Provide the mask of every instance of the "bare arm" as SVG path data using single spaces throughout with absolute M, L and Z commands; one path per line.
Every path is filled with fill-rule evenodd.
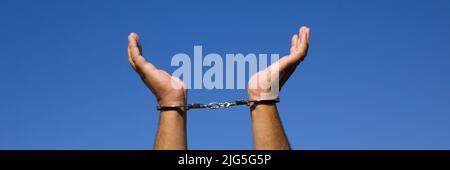
M 270 150 L 289 150 L 290 146 L 288 140 L 286 136 L 280 119 L 278 113 L 277 109 L 276 104 L 256 104 L 251 106 L 252 127 L 253 131 L 253 144 L 255 149 Z
M 187 149 L 186 132 L 186 111 L 167 110 L 169 111 L 161 111 L 160 116 L 159 125 L 157 135 L 155 140 L 154 149 L 159 150 L 174 149 L 179 150 L 183 150 Z
M 288 56 L 283 57 L 279 60 L 264 70 L 257 73 L 249 79 L 249 88 L 248 90 L 249 98 L 253 100 L 264 100 L 277 98 L 279 90 L 275 92 L 270 88 L 278 87 L 280 89 L 292 74 L 300 63 L 306 57 L 309 44 L 309 28 L 303 26 L 299 31 L 298 35 L 296 34 L 292 37 L 290 53 Z M 290 146 L 282 125 L 275 103 L 256 103 L 251 106 L 251 111 L 253 134 L 253 144 L 255 149 L 272 150 L 285 150 L 290 149 Z M 273 86 L 275 81 L 279 81 L 279 85 Z M 264 87 L 271 87 L 269 88 L 262 88 Z
M 128 38 L 129 42 L 128 49 L 128 58 L 130 63 L 134 70 L 138 73 L 142 80 L 155 96 L 159 105 L 167 106 L 172 105 L 183 105 L 186 103 L 187 91 L 183 83 L 178 79 L 173 77 L 164 71 L 158 69 L 152 64 L 145 59 L 142 55 L 142 49 L 139 43 L 139 38 L 137 34 L 131 33 Z M 154 149 L 175 150 L 187 149 L 186 130 L 186 110 L 170 110 L 168 111 L 161 111 L 158 130 L 155 141 Z

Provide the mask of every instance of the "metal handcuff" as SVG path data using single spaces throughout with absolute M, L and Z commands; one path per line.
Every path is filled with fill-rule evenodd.
M 157 106 L 157 110 L 159 111 L 170 110 L 176 110 L 181 109 L 183 108 L 187 110 L 192 109 L 199 109 L 203 108 L 214 109 L 228 108 L 234 106 L 245 105 L 250 106 L 251 103 L 277 103 L 280 101 L 279 98 L 275 98 L 277 99 L 254 100 L 241 100 L 229 102 L 214 102 L 207 104 L 195 104 L 177 105 L 161 106 Z

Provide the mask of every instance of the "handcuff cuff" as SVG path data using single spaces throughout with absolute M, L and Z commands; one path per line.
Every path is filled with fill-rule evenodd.
M 214 102 L 207 104 L 201 104 L 197 103 L 193 104 L 179 105 L 157 106 L 157 110 L 160 111 L 172 110 L 187 109 L 185 110 L 194 109 L 203 109 L 201 108 L 215 109 L 228 108 L 233 106 L 237 106 L 244 105 L 250 106 L 251 103 L 257 104 L 260 103 L 276 103 L 280 102 L 279 97 L 275 99 L 253 100 L 240 100 L 228 102 Z

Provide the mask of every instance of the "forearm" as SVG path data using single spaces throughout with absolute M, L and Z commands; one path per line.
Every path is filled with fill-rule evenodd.
M 256 104 L 251 106 L 251 113 L 253 133 L 253 141 L 254 149 L 261 150 L 289 150 L 290 146 L 288 140 L 286 136 L 280 119 L 278 113 L 277 108 L 275 103 L 271 104 L 264 104 Z
M 186 111 L 182 110 L 169 110 L 165 111 L 161 111 L 160 116 L 158 131 L 156 137 L 154 147 L 155 150 L 183 150 L 187 149 L 186 130 Z

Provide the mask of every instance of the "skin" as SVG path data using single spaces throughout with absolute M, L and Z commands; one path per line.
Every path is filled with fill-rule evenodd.
M 248 92 L 249 98 L 253 100 L 272 99 L 278 97 L 278 95 L 269 95 L 270 98 L 265 94 L 271 94 L 271 89 L 261 85 L 266 82 L 272 84 L 277 80 L 272 78 L 276 75 L 279 79 L 279 91 L 301 62 L 306 57 L 309 45 L 309 34 L 310 30 L 306 26 L 299 29 L 299 33 L 292 36 L 290 54 L 282 58 L 264 70 L 257 73 L 250 78 L 248 85 L 249 85 Z M 253 141 L 254 149 L 259 150 L 287 150 L 291 148 L 281 122 L 275 103 L 259 103 L 250 105 L 252 123 L 253 135 Z
M 163 106 L 178 105 L 185 105 L 187 100 L 187 91 L 183 82 L 177 78 L 173 77 L 166 72 L 157 68 L 143 57 L 142 52 L 142 48 L 139 42 L 139 38 L 137 34 L 131 33 L 128 38 L 129 42 L 128 49 L 128 60 L 133 69 L 138 73 L 142 80 L 154 95 L 159 105 Z M 274 76 L 279 78 L 280 89 L 292 74 L 296 68 L 306 56 L 309 44 L 309 28 L 303 27 L 298 31 L 300 32 L 292 37 L 291 46 L 289 55 L 284 57 L 264 70 L 257 73 L 249 79 L 248 85 L 249 85 L 248 91 L 249 99 L 255 100 L 268 99 L 266 94 L 272 90 L 266 86 L 261 86 L 262 82 L 271 84 L 275 81 Z M 272 150 L 291 149 L 282 125 L 275 103 L 254 103 L 250 105 L 252 122 L 253 136 L 253 144 L 255 149 L 261 150 L 274 149 Z M 186 120 L 186 109 L 160 111 L 160 117 L 159 124 L 155 140 L 154 149 L 161 150 L 182 150 L 187 149 Z
M 173 77 L 166 72 L 158 69 L 152 64 L 145 59 L 142 55 L 142 49 L 139 43 L 139 38 L 137 34 L 131 33 L 128 38 L 129 42 L 128 51 L 128 58 L 130 63 L 133 68 L 140 76 L 142 80 L 155 96 L 159 105 L 163 106 L 174 105 L 183 105 L 186 103 L 187 95 L 187 91 L 183 83 L 178 79 Z M 154 149 L 159 150 L 182 150 L 187 149 L 186 130 L 186 110 L 180 109 L 176 110 L 160 111 L 160 117 L 159 124 L 154 146 Z M 174 86 L 166 85 L 172 83 L 181 88 L 174 88 Z

